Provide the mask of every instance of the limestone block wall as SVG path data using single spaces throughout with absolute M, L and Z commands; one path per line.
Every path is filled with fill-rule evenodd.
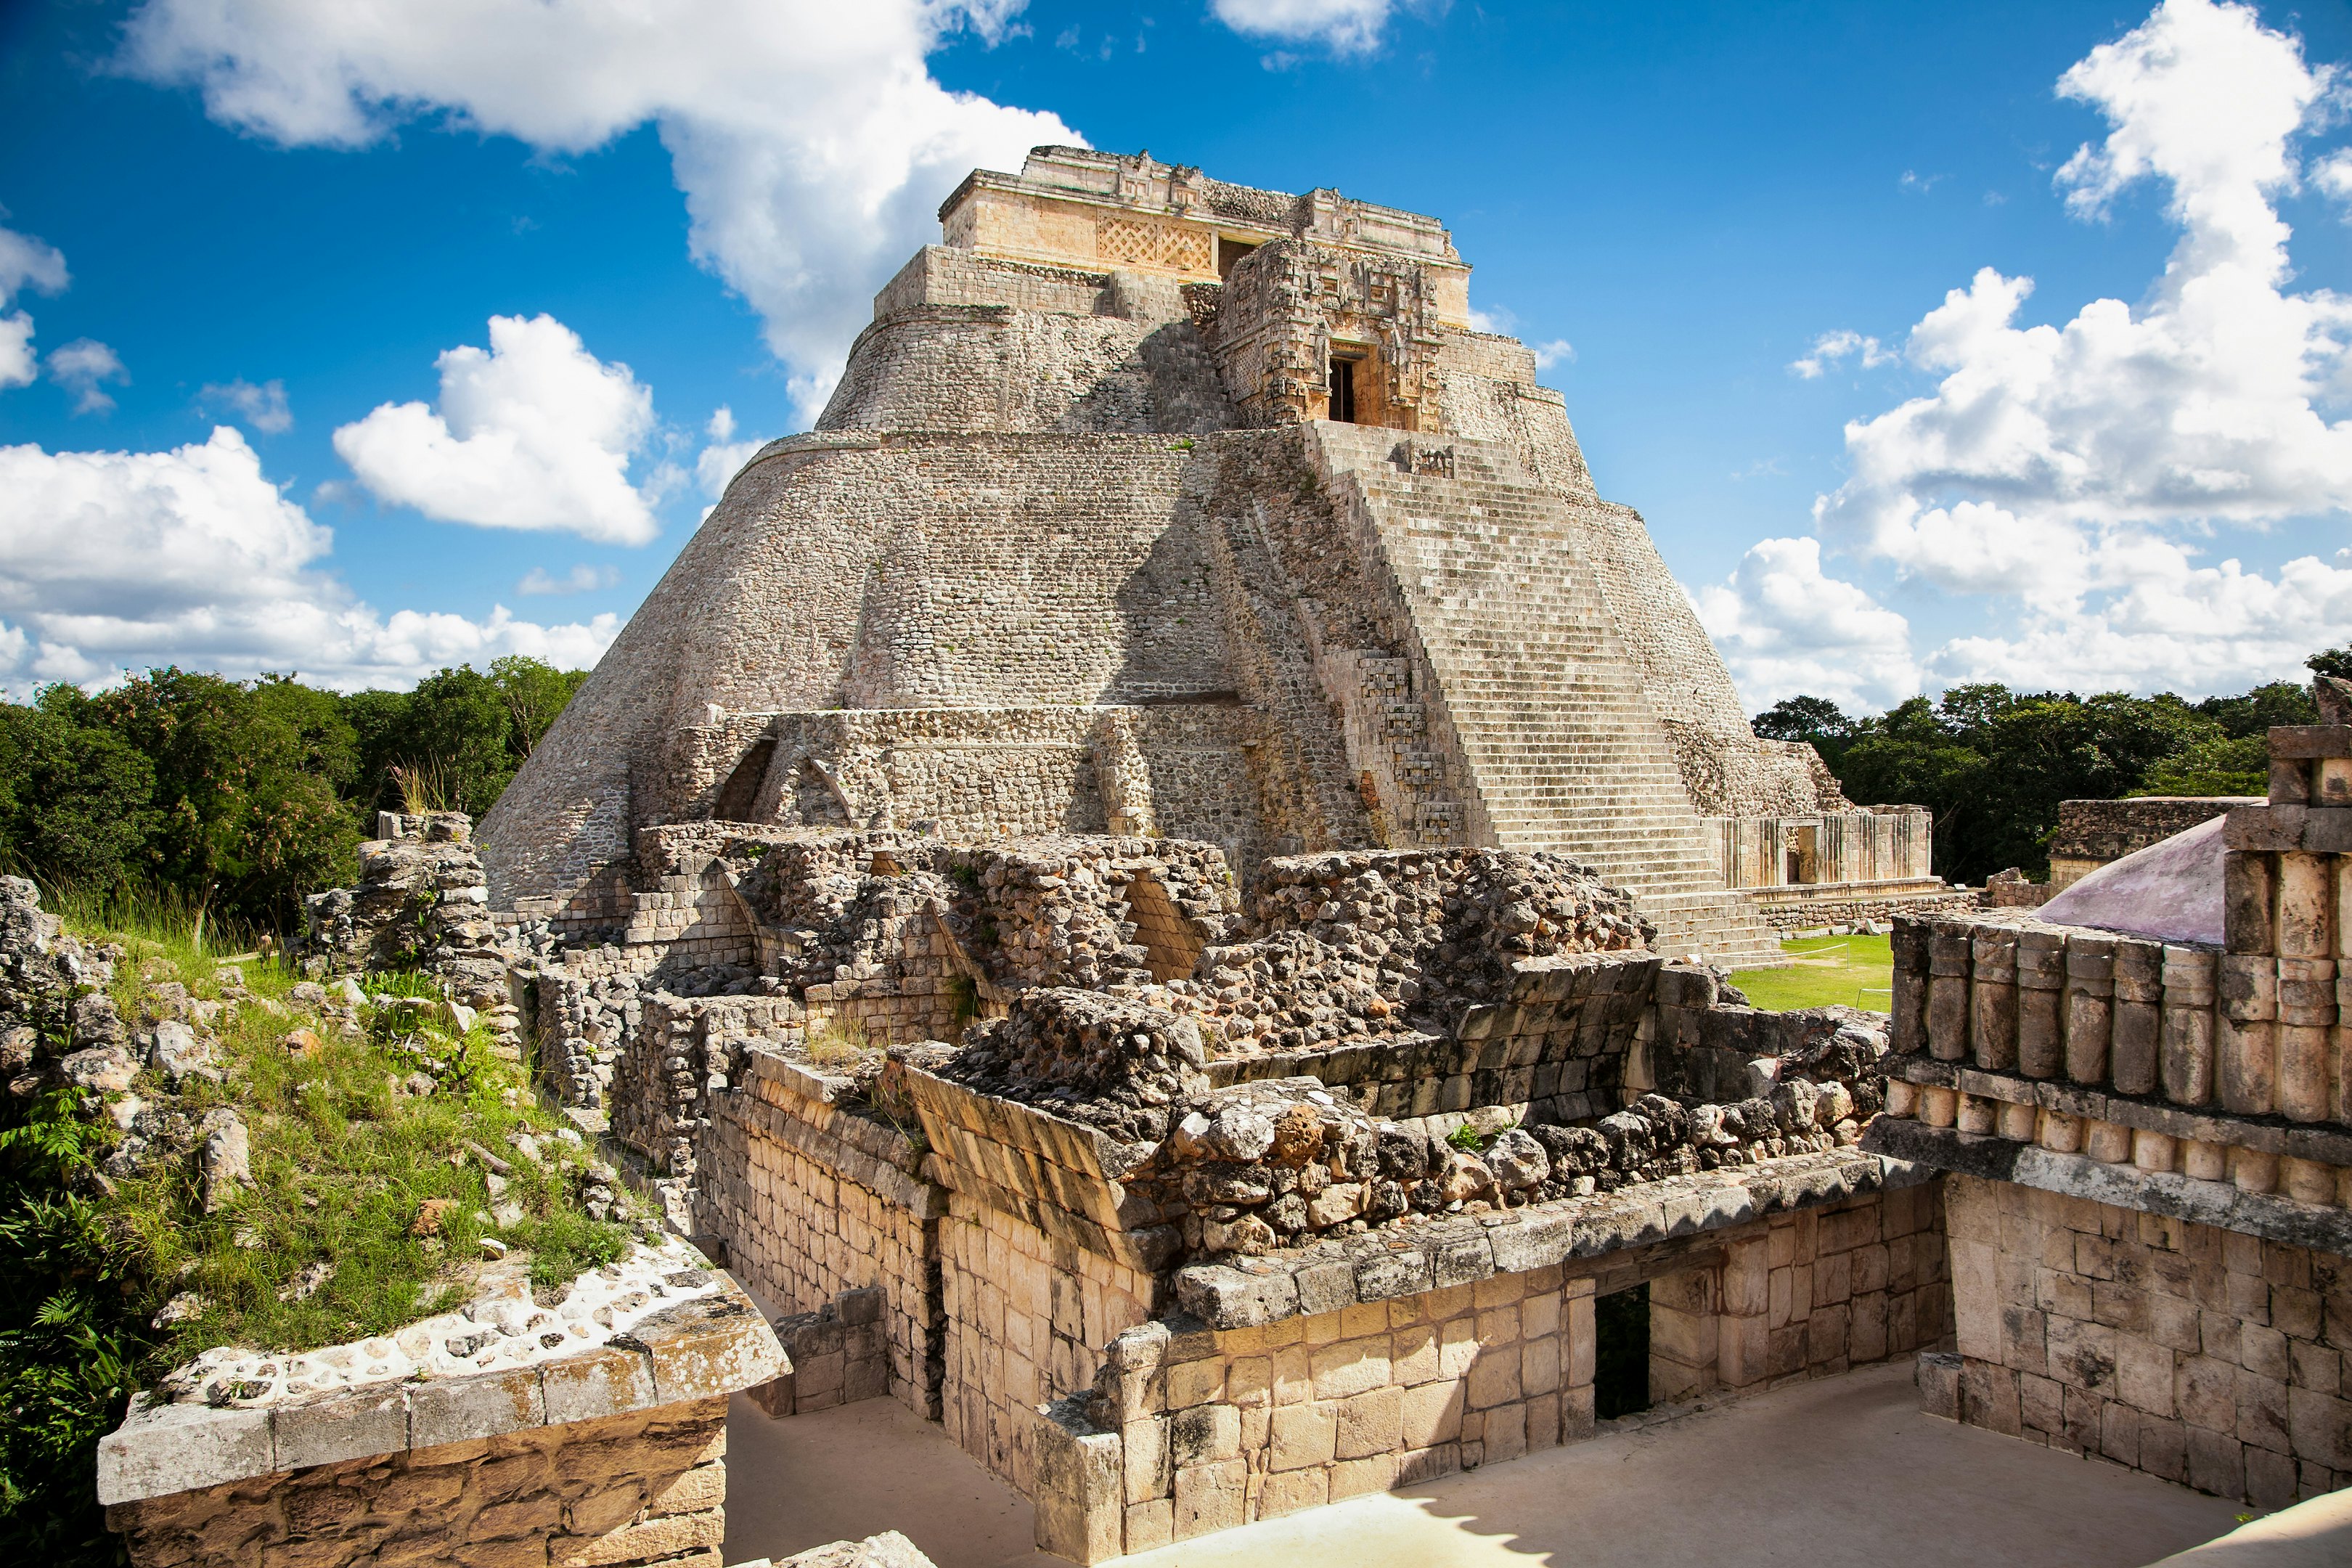
M 727 1396 L 769 1382 L 786 1366 L 774 1335 L 736 1286 L 700 1269 L 660 1275 L 678 1258 L 642 1254 L 635 1262 L 656 1298 L 674 1288 L 686 1298 L 671 1308 L 625 1317 L 625 1332 L 551 1345 L 520 1333 L 518 1319 L 537 1309 L 521 1277 L 495 1283 L 477 1303 L 492 1345 L 472 1372 L 347 1383 L 289 1393 L 261 1352 L 246 1352 L 199 1393 L 209 1355 L 136 1400 L 123 1425 L 99 1444 L 97 1492 L 135 1568 L 243 1568 L 257 1563 L 366 1568 L 437 1562 L 474 1568 L 627 1568 L 656 1563 L 720 1568 Z M 352 1365 L 395 1350 L 378 1340 L 343 1349 Z M 435 1333 L 431 1319 L 401 1334 Z
M 2352 1388 L 2344 1382 L 2347 1327 L 2352 1327 L 2352 1258 L 2230 1230 L 2018 1184 L 1957 1174 L 1946 1179 L 1959 1372 L 1953 1414 L 1971 1424 L 2122 1465 L 2269 1510 L 2352 1483 Z
M 1748 897 L 1767 922 L 1777 931 L 1785 934 L 1829 925 L 1887 922 L 1900 917 L 1926 918 L 1959 913 L 1980 906 L 1978 889 L 1947 887 L 1937 878 L 1900 882 L 1791 886 L 1748 889 Z
M 676 1406 L 343 1460 L 110 1507 L 108 1526 L 121 1534 L 134 1568 L 248 1568 L 257 1563 L 298 1563 L 320 1568 L 366 1568 L 407 1561 L 497 1568 L 530 1563 L 556 1568 L 720 1567 L 724 1529 L 726 1396 Z
M 1579 1440 L 1593 1434 L 1593 1279 L 1564 1279 L 1558 1265 L 1383 1302 L 1223 1331 L 1178 1331 L 1154 1321 L 1124 1333 L 1109 1347 L 1102 1392 L 1119 1461 L 1115 1508 L 1101 1510 L 1118 1531 L 1108 1555 L 1137 1552 Z
M 1106 271 L 1006 260 L 949 246 L 930 245 L 917 252 L 875 298 L 874 316 L 877 321 L 925 305 L 994 305 L 1083 316 L 1097 314 L 1111 276 Z
M 1193 1317 L 1142 1322 L 1108 1343 L 1090 1387 L 1039 1411 L 1033 1439 L 1041 1546 L 1087 1563 L 1578 1440 L 1592 1435 L 1596 1296 L 1650 1282 L 1653 1391 L 1661 1400 L 1835 1373 L 1937 1343 L 1949 1330 L 1943 1241 L 1932 1188 L 1852 1191 L 1822 1207 L 1739 1217 L 1669 1235 L 1602 1220 L 1589 1246 L 1549 1247 L 1533 1236 L 1488 1243 L 1475 1223 L 1434 1227 L 1385 1269 L 1317 1252 L 1184 1271 L 1178 1288 Z
M 1118 1334 L 1150 1318 L 1160 1294 L 1151 1274 L 1055 1237 L 993 1205 L 953 1193 L 939 1228 L 945 1344 L 940 1414 L 950 1437 L 1024 1494 L 1038 1500 L 1046 1489 L 1038 1473 L 1036 1408 L 1064 1393 L 1091 1384 L 1105 1348 Z
M 1717 1385 L 1746 1389 L 1804 1376 L 1825 1376 L 1937 1345 L 1952 1331 L 1940 1187 L 1930 1184 L 1886 1190 L 1814 1209 L 1776 1215 L 1746 1233 L 1726 1233 L 1720 1265 L 1679 1270 L 1651 1280 L 1651 1397 L 1676 1401 Z
M 2062 889 L 2097 868 L 2189 829 L 2236 807 L 2259 804 L 2261 797 L 2227 796 L 2220 797 L 2146 796 L 2124 800 L 2068 800 L 2060 802 L 2057 826 L 2051 839 L 2049 884 L 2053 892 Z
M 819 430 L 848 429 L 1201 433 L 1226 428 L 1239 422 L 1199 332 L 1170 289 L 1173 319 L 1151 319 L 1148 307 L 1123 320 L 1116 289 L 1105 289 L 1106 313 L 1066 314 L 996 304 L 913 306 L 879 318 L 854 343 L 847 370 L 815 426 Z
M 882 1387 L 858 1382 L 841 1346 L 794 1356 L 795 1397 L 801 1409 L 888 1394 L 919 1414 L 938 1417 L 944 1352 L 939 1226 L 945 1211 L 942 1193 L 919 1174 L 923 1150 L 904 1130 L 840 1107 L 854 1087 L 757 1047 L 748 1050 L 731 1093 L 713 1096 L 698 1186 L 698 1219 L 705 1230 L 726 1240 L 730 1270 L 765 1300 L 793 1314 L 820 1312 L 850 1293 L 879 1289 Z

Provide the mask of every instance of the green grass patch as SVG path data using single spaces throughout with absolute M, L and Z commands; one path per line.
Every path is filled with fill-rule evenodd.
M 92 1490 L 95 1441 L 120 1420 L 129 1396 L 205 1348 L 230 1343 L 290 1352 L 389 1331 L 462 1300 L 488 1237 L 530 1255 L 533 1282 L 552 1287 L 625 1254 L 632 1227 L 587 1216 L 578 1195 L 589 1151 L 569 1142 L 517 1065 L 497 1058 L 486 1030 L 454 1033 L 424 976 L 387 977 L 360 1009 L 356 1031 L 290 999 L 298 977 L 266 963 L 245 962 L 243 994 L 215 978 L 231 952 L 189 911 L 141 902 L 65 900 L 62 912 L 75 936 L 120 945 L 111 994 L 127 1025 L 163 1013 L 163 985 L 177 983 L 200 1000 L 229 1003 L 214 1027 L 223 1082 L 187 1079 L 177 1094 L 152 1069 L 131 1090 L 149 1107 L 131 1129 L 153 1140 L 154 1153 L 134 1171 L 101 1172 L 126 1135 L 116 1124 L 128 1099 L 63 1090 L 26 1097 L 0 1094 L 0 1561 L 117 1563 L 120 1542 L 102 1531 Z M 252 1184 L 205 1213 L 200 1156 L 205 1114 L 231 1108 L 248 1128 Z M 203 1309 L 160 1330 L 152 1321 L 168 1300 L 192 1291 Z M 476 1143 L 510 1166 L 495 1198 L 490 1171 L 466 1146 Z M 431 1200 L 446 1200 L 429 1228 L 417 1220 Z M 296 1030 L 310 1030 L 319 1043 L 289 1049 Z M 517 1142 L 535 1142 L 542 1160 L 529 1159 Z
M 1731 978 L 1756 1007 L 1774 1012 L 1840 1004 L 1885 1014 L 1891 1010 L 1891 939 L 1885 935 L 1851 935 L 1784 940 L 1781 949 L 1791 961 L 1788 967 L 1738 971 Z

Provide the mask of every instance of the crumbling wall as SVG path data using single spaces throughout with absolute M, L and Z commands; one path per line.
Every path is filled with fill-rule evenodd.
M 811 1409 L 887 1393 L 919 1414 L 938 1417 L 944 1349 L 938 1226 L 944 1212 L 944 1195 L 919 1173 L 924 1148 L 913 1125 L 897 1126 L 864 1105 L 859 1082 L 756 1046 L 744 1053 L 732 1092 L 713 1097 L 700 1163 L 697 1216 L 703 1230 L 725 1241 L 730 1271 L 768 1302 L 792 1314 L 815 1314 L 835 1308 L 840 1332 L 798 1348 L 791 1336 L 796 1409 Z M 851 1294 L 877 1290 L 881 1299 L 871 1317 L 855 1308 L 856 1322 L 835 1306 Z M 880 1342 L 866 1354 L 848 1353 L 861 1330 Z

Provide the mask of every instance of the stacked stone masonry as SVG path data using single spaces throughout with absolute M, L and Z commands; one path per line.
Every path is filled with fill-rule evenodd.
M 324 1568 L 391 1568 L 394 1564 L 449 1563 L 463 1568 L 720 1568 L 724 1529 L 726 1400 L 722 1395 L 684 1406 L 355 1458 L 115 1506 L 107 1516 L 139 1568 L 247 1568 L 256 1563 L 299 1562 Z
M 1245 879 L 1265 857 L 1332 848 L 1470 844 L 1567 851 L 1637 892 L 1672 954 L 1771 963 L 1778 949 L 1706 821 L 1850 820 L 1853 812 L 1807 749 L 1757 739 L 1707 640 L 1635 513 L 1598 500 L 1557 393 L 1538 386 L 1525 346 L 1468 328 L 1467 269 L 1439 223 L 1319 191 L 1301 196 L 1244 190 L 1155 160 L 1040 147 L 1017 176 L 977 172 L 941 208 L 943 235 L 887 286 L 816 432 L 766 447 L 741 473 L 482 826 L 495 901 L 575 938 L 738 941 L 699 895 L 630 862 L 646 831 L 713 819 L 771 826 L 931 826 L 949 838 L 1159 832 L 1217 843 Z M 1853 905 L 1882 911 L 1936 890 L 1923 866 L 1889 870 L 1872 854 L 1827 859 Z
M 2352 1408 L 2342 1370 L 2352 1326 L 2352 1258 L 2203 1225 L 2009 1184 L 1955 1175 L 1947 1188 L 1959 1373 L 1956 1417 L 2031 1441 L 2096 1457 L 2269 1510 L 2352 1483 Z
M 1947 1313 L 1933 1188 L 1904 1188 L 1698 1235 L 1704 1246 L 1662 1242 L 1508 1270 L 1458 1249 L 1440 1253 L 1442 1287 L 1312 1311 L 1331 1290 L 1313 1264 L 1297 1273 L 1289 1302 L 1242 1312 L 1234 1327 L 1182 1316 L 1143 1323 L 1111 1341 L 1088 1389 L 1049 1408 L 1036 1430 L 1041 1545 L 1081 1563 L 1096 1562 L 1580 1440 L 1594 1433 L 1595 1296 L 1647 1281 L 1652 1290 L 1653 1394 L 1663 1400 L 1833 1373 L 1937 1342 Z
M 2077 886 L 2068 901 L 2115 928 L 2054 925 L 2021 911 L 1898 922 L 1885 1114 L 1871 1128 L 1868 1147 L 1948 1171 L 1959 1359 L 1922 1368 L 1929 1407 L 1975 1424 L 2082 1451 L 2266 1508 L 2347 1484 L 2352 1420 L 2338 1364 L 2352 1311 L 2352 1048 L 2338 993 L 2352 905 L 2352 702 L 2326 679 L 2315 689 L 2326 724 L 2273 729 L 2267 802 L 2156 802 L 2193 826 L 2228 807 L 2212 864 L 2159 893 L 2093 898 L 2100 884 Z M 2140 933 L 2219 886 L 2222 950 Z

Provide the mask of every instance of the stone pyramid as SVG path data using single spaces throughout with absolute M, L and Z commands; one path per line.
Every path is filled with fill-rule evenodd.
M 1472 844 L 1568 854 L 1635 892 L 1669 952 L 1731 963 L 1777 958 L 1773 931 L 1727 877 L 1738 820 L 1853 812 L 1810 750 L 1756 738 L 1724 668 L 1634 510 L 1597 497 L 1562 405 L 1521 342 L 1472 327 L 1465 265 L 1438 221 L 1319 190 L 1297 196 L 1233 185 L 1150 158 L 1045 146 L 1016 175 L 976 171 L 941 207 L 945 244 L 924 247 L 885 289 L 815 430 L 768 445 L 744 468 L 479 829 L 493 900 L 583 931 L 625 921 L 636 889 L 635 837 L 647 826 L 698 821 L 927 828 L 951 838 L 1111 831 L 1216 842 L 1241 873 L 1270 855 L 1351 847 Z

